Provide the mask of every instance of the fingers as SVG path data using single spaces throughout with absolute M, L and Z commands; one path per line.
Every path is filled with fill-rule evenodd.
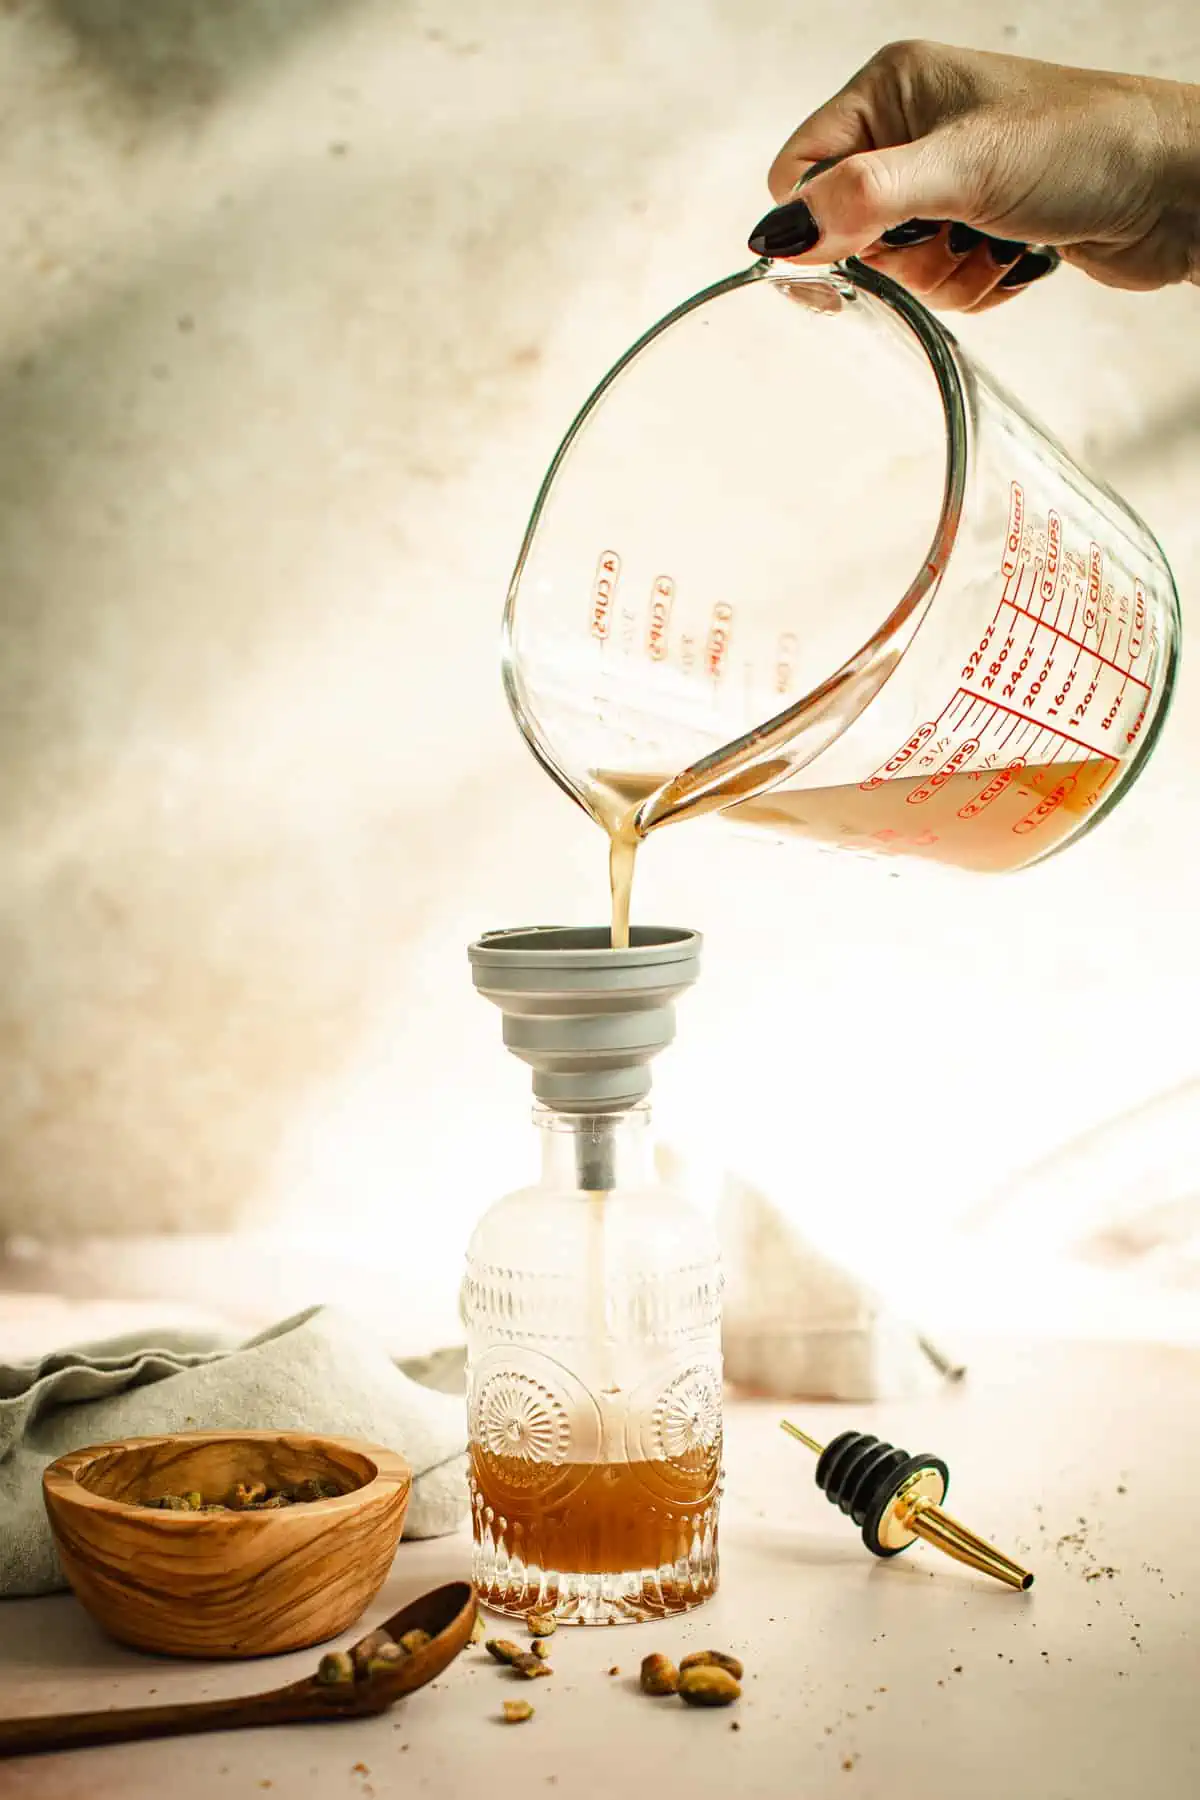
M 791 197 L 760 221 L 750 239 L 750 246 L 758 255 L 826 263 L 864 252 L 887 232 L 911 220 L 971 219 L 979 209 L 981 194 L 980 146 L 957 123 L 911 142 L 849 155 L 804 183 L 802 196 Z
M 801 125 L 775 159 L 768 181 L 777 205 L 756 227 L 749 242 L 757 255 L 815 265 L 863 257 L 939 307 L 954 312 L 984 310 L 1044 278 L 1058 262 L 1041 248 L 1048 238 L 1091 277 L 1138 291 L 1197 276 L 1187 246 L 1160 216 L 1162 137 L 1147 91 L 1175 87 L 910 40 L 885 46 L 843 89 Z M 945 229 L 941 221 L 958 221 L 1007 244 L 1005 250 Z
M 935 235 L 913 242 L 913 233 L 902 247 L 889 247 L 886 239 L 863 254 L 862 260 L 910 290 L 939 311 L 984 311 L 986 302 L 1008 300 L 1054 271 L 1062 260 L 1057 252 L 1044 246 L 1030 247 L 1018 242 L 992 238 L 960 224 L 939 227 Z M 913 226 L 934 223 L 913 221 Z
M 798 184 L 815 163 L 832 158 L 838 159 L 875 148 L 876 139 L 869 101 L 855 87 L 860 78 L 856 79 L 801 125 L 778 154 L 768 174 L 768 187 L 777 204 L 783 204 L 791 198 Z
M 863 255 L 863 260 L 943 311 L 965 311 L 973 308 L 1002 282 L 1027 249 L 1023 243 L 990 237 L 964 224 L 937 225 L 935 221 L 914 221 L 890 233 Z
M 1023 293 L 1031 286 L 1053 272 L 1061 264 L 1061 253 L 1047 247 L 1038 247 L 1027 251 L 990 291 L 967 310 L 974 312 L 985 311 L 996 305 L 1003 304 Z
M 974 54 L 924 42 L 902 41 L 885 45 L 834 95 L 798 127 L 777 155 L 768 176 L 768 186 L 777 203 L 786 202 L 813 163 L 907 144 L 965 109 L 972 95 Z

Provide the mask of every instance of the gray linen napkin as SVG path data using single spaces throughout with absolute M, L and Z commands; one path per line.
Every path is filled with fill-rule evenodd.
M 64 1587 L 43 1505 L 40 1480 L 45 1465 L 71 1450 L 123 1437 L 199 1429 L 291 1429 L 367 1439 L 403 1454 L 415 1473 L 404 1536 L 433 1537 L 454 1531 L 466 1519 L 465 1410 L 461 1397 L 436 1389 L 454 1385 L 459 1369 L 435 1357 L 405 1373 L 352 1317 L 335 1309 L 314 1307 L 236 1346 L 215 1336 L 174 1331 L 120 1338 L 55 1353 L 32 1365 L 0 1365 L 0 1598 L 41 1593 Z

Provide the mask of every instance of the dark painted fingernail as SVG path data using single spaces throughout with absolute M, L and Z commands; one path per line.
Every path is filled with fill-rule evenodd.
M 749 239 L 749 248 L 757 255 L 770 258 L 800 255 L 814 248 L 820 237 L 820 229 L 806 203 L 798 198 L 772 209 L 756 226 Z
M 988 236 L 985 240 L 987 254 L 995 266 L 1003 267 L 1013 263 L 1027 250 L 1027 244 L 1022 241 L 997 239 Z
M 997 289 L 1010 290 L 1021 288 L 1043 277 L 1058 267 L 1062 259 L 1056 251 L 1048 248 L 1025 252 L 997 284 Z
M 882 233 L 880 239 L 881 244 L 892 249 L 899 249 L 913 247 L 929 242 L 936 237 L 941 227 L 941 221 L 927 219 L 915 218 L 907 221 Z
M 962 223 L 954 223 L 948 234 L 947 245 L 951 254 L 957 257 L 964 257 L 984 240 L 984 233 Z

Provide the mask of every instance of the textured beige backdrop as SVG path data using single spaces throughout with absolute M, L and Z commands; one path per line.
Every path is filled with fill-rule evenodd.
M 574 404 L 630 338 L 685 293 L 741 262 L 771 156 L 796 119 L 896 30 L 1200 79 L 1200 13 L 1185 1 L 912 5 L 746 0 L 461 0 L 456 6 L 368 0 L 6 0 L 0 16 L 0 1228 L 16 1237 L 222 1229 L 235 1222 L 342 1233 L 381 1266 L 411 1267 L 423 1243 L 447 1294 L 470 1217 L 509 1180 L 524 1146 L 525 1080 L 501 1052 L 497 1019 L 471 993 L 463 946 L 482 927 L 601 913 L 603 845 L 528 759 L 505 713 L 496 675 L 497 614 L 534 487 Z M 875 1224 L 919 1202 L 928 1218 L 963 1216 L 1042 1154 L 1197 1075 L 1199 689 L 1189 664 L 1169 734 L 1133 802 L 1086 846 L 1024 881 L 926 887 L 853 862 L 668 835 L 646 858 L 638 912 L 706 930 L 712 955 L 659 1090 L 665 1122 L 764 1177 L 872 1269 L 888 1265 Z M 1200 292 L 1114 296 L 1066 271 L 1034 296 L 961 334 L 1157 527 L 1194 616 L 1200 568 Z

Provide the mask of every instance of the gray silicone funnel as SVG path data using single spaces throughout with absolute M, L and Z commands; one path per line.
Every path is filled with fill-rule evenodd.
M 675 1037 L 674 1000 L 696 980 L 702 939 L 695 931 L 635 926 L 628 950 L 611 950 L 609 928 L 541 928 L 491 932 L 469 947 L 475 987 L 502 1010 L 506 1048 L 532 1067 L 535 1096 L 560 1113 L 594 1114 L 622 1110 L 640 1102 L 650 1090 L 650 1061 Z

